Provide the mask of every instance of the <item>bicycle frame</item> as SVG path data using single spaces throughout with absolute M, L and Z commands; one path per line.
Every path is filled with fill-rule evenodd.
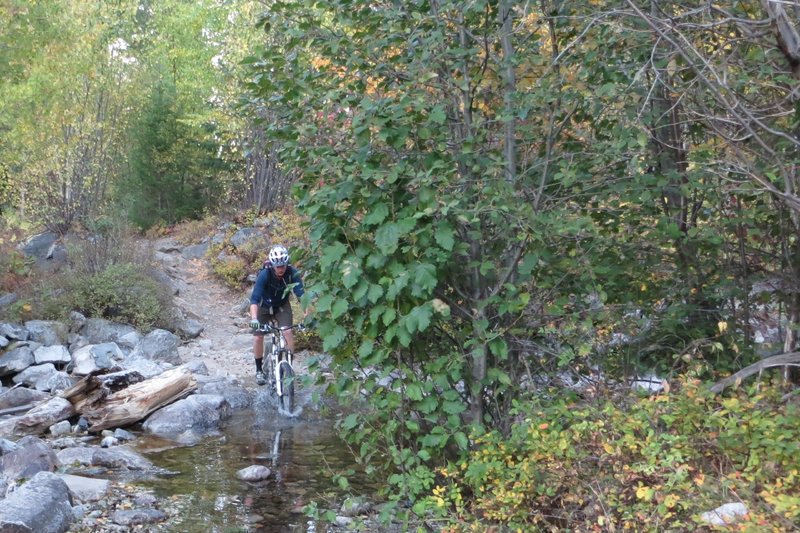
M 272 379 L 276 388 L 276 392 L 279 398 L 283 396 L 283 385 L 278 377 L 279 375 L 279 367 L 282 361 L 286 361 L 293 369 L 293 355 L 287 346 L 283 331 L 292 329 L 298 326 L 277 326 L 272 323 L 261 324 L 260 330 L 269 333 L 272 341 L 271 346 Z

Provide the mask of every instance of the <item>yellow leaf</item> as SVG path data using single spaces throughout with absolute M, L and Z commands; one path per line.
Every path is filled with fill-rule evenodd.
M 726 321 L 719 321 L 718 324 L 718 329 L 720 333 L 721 334 L 726 332 L 727 331 L 728 325 Z
M 641 486 L 637 489 L 636 494 L 637 498 L 641 500 L 647 501 L 651 500 L 654 494 L 654 490 L 652 488 L 645 486 Z
M 615 451 L 615 449 L 608 443 L 603 443 L 603 447 L 606 452 L 607 453 L 613 455 Z
M 699 473 L 694 479 L 695 484 L 699 485 L 697 486 L 702 486 L 704 483 L 704 475 L 703 473 Z

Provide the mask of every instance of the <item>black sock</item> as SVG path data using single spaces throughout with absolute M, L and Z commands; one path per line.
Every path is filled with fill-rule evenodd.
M 263 359 L 255 359 L 256 368 L 257 372 L 262 372 L 262 368 Z

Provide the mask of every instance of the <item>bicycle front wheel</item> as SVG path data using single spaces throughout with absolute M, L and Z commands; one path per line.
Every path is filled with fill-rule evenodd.
M 282 361 L 279 366 L 279 377 L 282 389 L 281 404 L 283 409 L 290 413 L 294 411 L 294 372 L 290 364 L 286 361 Z

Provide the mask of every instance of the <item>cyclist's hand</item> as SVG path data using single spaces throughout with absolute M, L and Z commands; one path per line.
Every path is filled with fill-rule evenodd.
M 256 319 L 252 319 L 249 324 L 250 328 L 254 330 L 256 330 L 260 328 L 260 322 Z

